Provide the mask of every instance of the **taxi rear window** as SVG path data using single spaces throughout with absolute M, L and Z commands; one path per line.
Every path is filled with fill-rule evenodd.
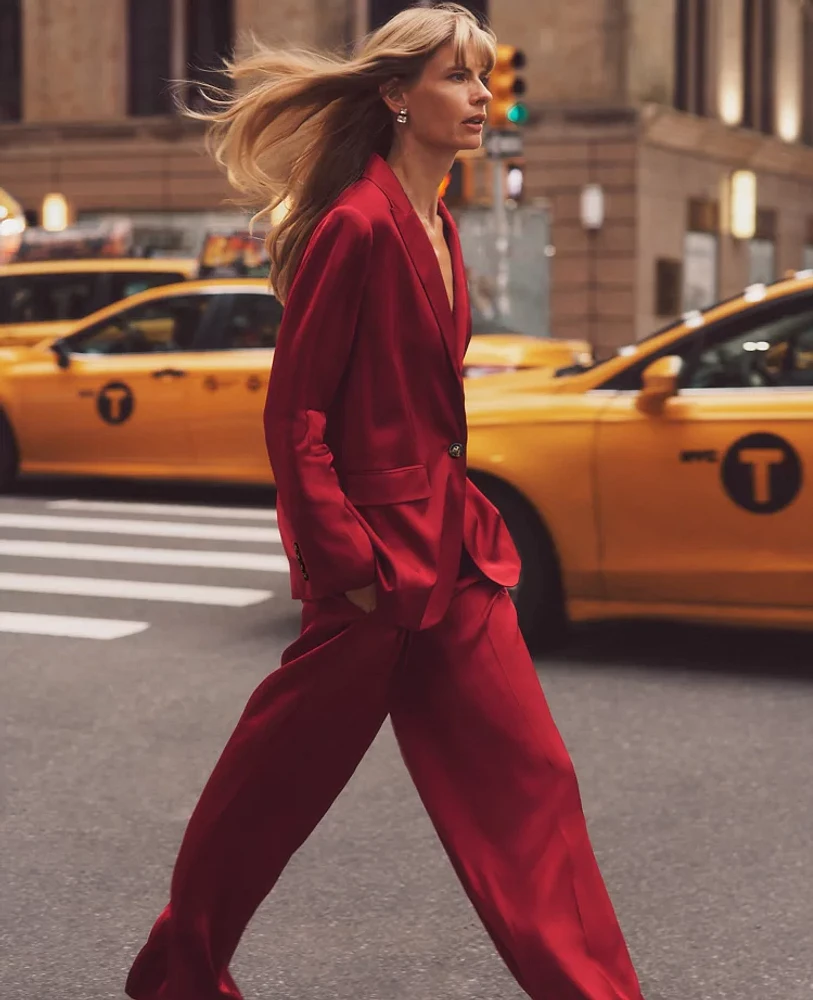
M 154 287 L 186 281 L 186 275 L 177 271 L 168 271 L 166 272 L 112 272 L 107 276 L 109 284 L 106 305 Z
M 99 275 L 91 273 L 68 273 L 43 275 L 13 275 L 0 277 L 0 323 L 34 323 L 67 321 L 81 319 L 97 308 L 98 286 Z

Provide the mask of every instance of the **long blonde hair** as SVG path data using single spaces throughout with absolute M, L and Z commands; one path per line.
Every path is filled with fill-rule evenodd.
M 470 45 L 489 71 L 497 58 L 495 33 L 467 9 L 454 3 L 442 3 L 435 7 L 409 7 L 363 39 L 355 54 L 348 57 L 306 49 L 272 49 L 254 41 L 254 51 L 246 57 L 226 62 L 224 72 L 235 84 L 234 91 L 204 87 L 210 110 L 184 110 L 189 116 L 209 121 L 208 144 L 217 162 L 225 168 L 231 185 L 239 192 L 239 200 L 259 210 L 252 221 L 270 217 L 278 206 L 285 204 L 288 214 L 270 229 L 266 242 L 271 263 L 270 282 L 279 299 L 284 302 L 303 251 L 322 215 L 345 188 L 360 177 L 372 152 L 388 156 L 394 135 L 393 117 L 380 95 L 379 86 L 395 78 L 407 84 L 418 77 L 427 62 L 441 46 L 451 41 L 462 65 Z

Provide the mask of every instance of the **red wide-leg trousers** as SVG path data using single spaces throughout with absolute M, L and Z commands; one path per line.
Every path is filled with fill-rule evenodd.
M 424 631 L 406 631 L 360 610 L 343 596 L 303 604 L 302 633 L 283 654 L 281 665 L 255 689 L 207 784 L 189 822 L 173 874 L 170 898 L 128 975 L 125 990 L 133 1000 L 232 1000 L 242 997 L 227 968 L 247 924 L 284 869 L 345 786 L 388 715 L 409 773 L 466 893 L 504 962 L 526 993 L 535 1000 L 642 1000 L 638 980 L 591 846 L 572 762 L 553 720 L 519 627 L 509 592 L 484 578 L 465 555 L 454 597 L 442 622 Z

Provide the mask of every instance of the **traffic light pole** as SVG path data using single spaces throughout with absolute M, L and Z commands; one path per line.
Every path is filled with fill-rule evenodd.
M 502 158 L 496 157 L 492 159 L 493 181 L 493 215 L 497 269 L 496 267 L 496 302 L 499 318 L 507 318 L 510 313 L 510 301 L 508 293 L 509 279 L 509 266 L 508 251 L 509 247 L 507 211 L 505 199 L 505 164 Z
M 505 183 L 506 160 L 522 154 L 523 145 L 521 135 L 514 130 L 507 132 L 492 128 L 486 137 L 485 144 L 487 154 L 491 160 L 493 185 L 492 196 L 492 209 L 495 239 L 496 261 L 496 292 L 495 299 L 498 316 L 507 319 L 510 313 L 509 280 L 509 238 Z
M 489 86 L 492 96 L 488 112 L 489 128 L 485 138 L 486 151 L 492 162 L 493 184 L 493 216 L 496 250 L 496 292 L 495 299 L 498 316 L 508 319 L 510 312 L 509 281 L 509 239 L 505 181 L 505 158 L 522 154 L 522 135 L 513 126 L 525 123 L 528 117 L 527 109 L 520 99 L 525 92 L 525 80 L 516 73 L 526 64 L 525 53 L 514 45 L 500 44 L 497 48 L 496 61 L 489 79 Z

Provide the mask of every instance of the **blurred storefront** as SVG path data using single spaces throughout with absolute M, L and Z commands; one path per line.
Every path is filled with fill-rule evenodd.
M 469 7 L 487 13 L 501 41 L 523 46 L 529 122 L 524 126 L 521 205 L 546 217 L 513 265 L 524 286 L 550 283 L 550 332 L 555 336 L 589 338 L 600 354 L 629 342 L 685 311 L 791 269 L 813 266 L 813 9 L 804 0 L 548 0 L 470 0 Z M 200 126 L 175 115 L 168 79 L 192 80 L 181 96 L 196 103 L 195 81 L 218 78 L 203 72 L 250 29 L 267 42 L 339 48 L 399 10 L 398 0 L 122 0 L 3 0 L 0 9 L 0 185 L 15 195 L 31 223 L 41 222 L 44 199 L 57 193 L 66 201 L 68 222 L 126 214 L 156 253 L 193 254 L 210 227 L 245 229 L 247 214 L 234 208 L 226 180 L 205 153 Z M 491 195 L 488 180 L 454 211 L 469 209 L 468 224 L 473 227 Z M 585 211 L 587 194 L 591 205 L 601 199 L 600 221 Z M 474 175 L 487 168 L 471 162 Z

